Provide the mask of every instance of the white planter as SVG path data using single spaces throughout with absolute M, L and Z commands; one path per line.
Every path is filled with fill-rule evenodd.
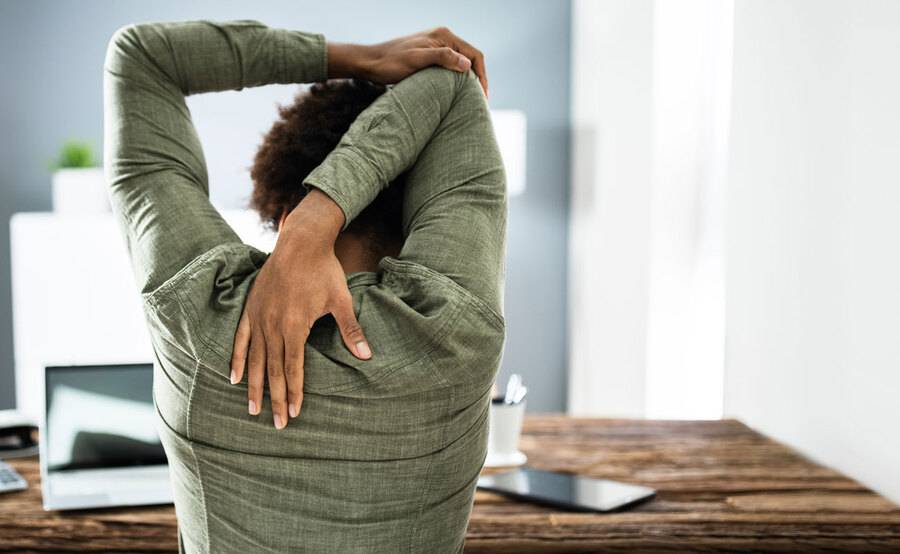
M 94 213 L 106 213 L 111 211 L 103 172 L 103 168 L 78 168 L 76 169 L 61 169 L 54 172 L 52 182 L 52 191 L 53 211 L 57 213 L 75 214 Z

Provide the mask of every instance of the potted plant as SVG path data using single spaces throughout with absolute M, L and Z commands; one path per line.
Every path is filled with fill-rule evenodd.
M 60 213 L 88 213 L 109 212 L 110 208 L 102 167 L 97 163 L 92 146 L 88 143 L 74 140 L 65 142 L 58 158 L 50 165 L 53 171 L 52 188 L 53 211 Z

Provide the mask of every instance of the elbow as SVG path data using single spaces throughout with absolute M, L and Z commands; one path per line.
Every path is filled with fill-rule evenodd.
M 129 66 L 133 64 L 134 59 L 139 55 L 142 50 L 139 38 L 139 25 L 134 24 L 130 24 L 119 28 L 115 31 L 108 42 L 104 66 L 106 70 L 121 74 L 126 72 Z
M 138 24 L 127 24 L 117 29 L 113 34 L 109 41 L 109 46 L 118 45 L 126 45 L 133 41 L 137 33 Z
M 465 85 L 466 73 L 455 71 L 439 66 L 429 66 L 414 73 L 403 80 L 432 91 L 432 97 L 440 104 L 442 111 L 446 112 L 459 96 Z

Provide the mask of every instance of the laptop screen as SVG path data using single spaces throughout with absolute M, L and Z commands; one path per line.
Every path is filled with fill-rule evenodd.
M 166 463 L 166 457 L 156 430 L 156 416 L 152 398 L 152 364 L 147 364 L 124 365 L 59 367 L 48 367 L 45 374 L 46 392 L 46 423 L 44 427 L 47 462 L 49 471 L 155 465 Z

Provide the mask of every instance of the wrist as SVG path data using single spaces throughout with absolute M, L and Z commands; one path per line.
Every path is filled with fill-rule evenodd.
M 327 68 L 328 78 L 368 78 L 368 74 L 366 69 L 370 51 L 369 47 L 362 45 L 343 43 L 335 43 L 329 42 L 327 45 L 327 52 L 328 66 Z
M 286 219 L 281 235 L 288 239 L 294 236 L 300 236 L 305 243 L 313 242 L 333 246 L 344 225 L 345 217 L 342 208 L 322 191 L 311 187 L 309 192 L 289 215 Z

